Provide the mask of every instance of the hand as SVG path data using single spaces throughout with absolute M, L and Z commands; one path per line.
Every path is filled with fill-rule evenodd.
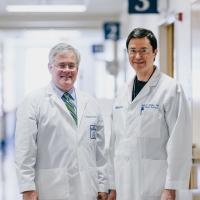
M 108 194 L 105 192 L 99 192 L 98 194 L 98 198 L 96 199 L 101 200 L 107 200 Z
M 161 196 L 161 200 L 175 200 L 176 198 L 176 190 L 166 189 L 165 188 L 162 192 Z
M 36 191 L 25 191 L 27 192 L 23 192 L 23 200 L 39 200 L 38 195 Z
M 108 199 L 106 200 L 116 200 L 116 190 L 111 190 L 109 194 L 108 195 Z

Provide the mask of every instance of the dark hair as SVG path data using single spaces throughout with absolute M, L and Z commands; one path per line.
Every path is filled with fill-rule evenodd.
M 128 46 L 131 39 L 140 38 L 142 38 L 147 37 L 150 42 L 151 45 L 153 49 L 153 52 L 156 48 L 157 50 L 157 40 L 155 36 L 152 31 L 148 30 L 149 29 L 140 28 L 136 28 L 132 30 L 128 36 L 126 42 L 126 47 L 128 50 Z

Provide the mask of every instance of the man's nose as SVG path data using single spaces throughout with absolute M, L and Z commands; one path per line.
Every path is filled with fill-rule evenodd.
M 135 57 L 136 59 L 140 59 L 141 57 L 141 56 L 140 52 L 136 52 Z

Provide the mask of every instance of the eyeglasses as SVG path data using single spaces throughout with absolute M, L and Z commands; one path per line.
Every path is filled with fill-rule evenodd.
M 148 54 L 150 51 L 148 48 L 142 48 L 138 50 L 135 49 L 135 48 L 132 48 L 128 49 L 128 54 L 131 56 L 136 56 L 138 52 L 140 56 L 144 56 Z
M 69 68 L 68 69 L 72 70 L 76 69 L 76 64 L 74 63 L 57 63 L 59 64 L 54 64 L 55 67 L 59 69 L 63 69 L 62 70 Z

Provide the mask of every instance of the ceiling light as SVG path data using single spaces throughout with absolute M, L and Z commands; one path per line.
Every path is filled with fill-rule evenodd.
M 10 12 L 85 12 L 86 10 L 86 6 L 84 5 L 8 5 L 6 8 L 7 11 Z

